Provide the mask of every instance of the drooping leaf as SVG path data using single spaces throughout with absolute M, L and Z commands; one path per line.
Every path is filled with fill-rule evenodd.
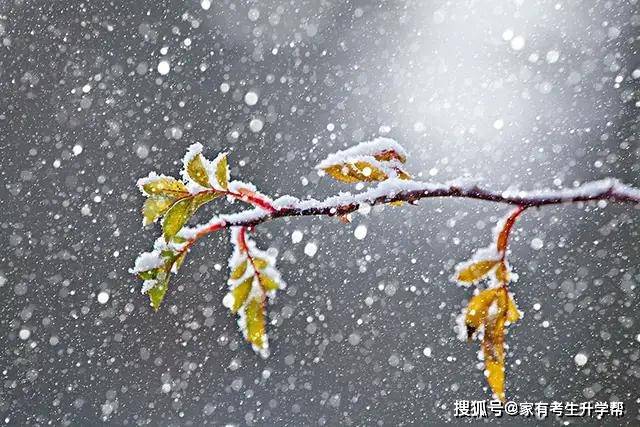
M 157 195 L 172 198 L 177 198 L 189 192 L 183 183 L 171 177 L 162 176 L 145 183 L 142 187 L 144 192 L 148 195 Z
M 192 214 L 192 206 L 193 198 L 189 197 L 177 201 L 167 212 L 164 217 L 162 225 L 164 237 L 167 242 L 171 240 L 185 224 Z
M 492 391 L 501 401 L 505 401 L 505 362 L 504 339 L 504 334 L 505 316 L 501 313 L 488 321 L 485 326 L 485 333 L 483 341 L 483 351 L 485 362 L 485 366 L 488 383 Z
M 259 349 L 264 349 L 266 342 L 266 329 L 264 308 L 261 301 L 256 298 L 252 298 L 248 303 L 245 310 L 247 334 L 247 340 Z
M 521 315 L 518 309 L 514 299 L 512 295 L 508 295 L 508 303 L 506 316 L 506 320 L 512 324 L 518 321 L 521 317 Z
M 472 263 L 459 271 L 456 277 L 457 281 L 468 283 L 474 283 L 480 280 L 490 273 L 490 272 L 501 260 L 483 260 Z
M 267 292 L 274 291 L 279 289 L 279 284 L 272 278 L 263 273 L 259 275 L 259 280 L 261 285 L 265 292 Z
M 261 270 L 265 269 L 268 265 L 268 261 L 266 259 L 257 257 L 255 258 L 253 258 L 253 263 L 256 269 Z
M 241 278 L 245 273 L 247 268 L 248 263 L 247 259 L 245 259 L 233 269 L 230 275 L 231 280 L 236 280 Z
M 202 156 L 199 153 L 190 160 L 187 166 L 187 173 L 190 178 L 197 183 L 202 186 L 207 188 L 211 188 L 210 180 L 208 174 L 204 165 Z
M 152 196 L 145 200 L 143 207 L 143 225 L 148 225 L 156 221 L 160 217 L 166 213 L 176 199 L 159 196 Z
M 169 275 L 166 275 L 164 279 L 158 281 L 156 285 L 147 292 L 150 299 L 150 303 L 155 312 L 158 310 L 166 294 L 168 287 L 169 279 Z
M 488 316 L 490 307 L 499 296 L 500 288 L 493 288 L 482 291 L 473 297 L 468 302 L 465 320 L 465 324 L 467 328 L 467 337 L 470 339 L 478 328 L 485 323 Z
M 185 251 L 180 253 L 177 255 L 173 264 L 173 268 L 174 268 L 176 272 L 182 265 L 183 264 L 187 254 L 187 253 L 186 249 Z
M 228 162 L 226 154 L 221 156 L 216 165 L 216 179 L 219 185 L 222 189 L 227 190 L 228 188 L 229 177 L 229 173 Z
M 233 297 L 233 304 L 231 308 L 232 312 L 235 313 L 243 306 L 251 290 L 254 278 L 255 277 L 251 276 L 232 289 L 231 293 Z

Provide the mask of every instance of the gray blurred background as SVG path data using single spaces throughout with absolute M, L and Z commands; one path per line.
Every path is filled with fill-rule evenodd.
M 3 242 L 0 252 L 0 421 L 8 425 L 194 425 L 217 424 L 316 425 L 439 424 L 452 420 L 454 400 L 489 398 L 477 352 L 480 346 L 455 339 L 454 319 L 472 293 L 449 282 L 453 266 L 489 242 L 491 228 L 507 207 L 468 200 L 427 200 L 414 207 L 376 209 L 346 225 L 325 217 L 277 220 L 255 230 L 259 246 L 279 249 L 279 266 L 289 286 L 270 307 L 272 355 L 263 361 L 242 340 L 234 317 L 222 306 L 230 248 L 224 233 L 205 238 L 190 254 L 159 313 L 153 314 L 129 270 L 137 254 L 150 248 L 159 228 L 141 229 L 141 198 L 134 181 L 154 170 L 177 176 L 185 149 L 194 142 L 204 143 L 208 157 L 229 150 L 233 176 L 253 182 L 266 194 L 321 198 L 353 188 L 319 178 L 312 167 L 328 153 L 381 134 L 397 139 L 411 153 L 407 168 L 422 180 L 443 181 L 466 175 L 496 189 L 562 187 L 611 175 L 640 186 L 640 148 L 637 135 L 640 100 L 640 6 L 633 1 L 267 1 L 4 1 L 0 2 L 0 233 Z M 512 287 L 525 318 L 508 331 L 507 395 L 514 401 L 624 401 L 628 414 L 609 423 L 638 424 L 640 367 L 638 207 L 575 205 L 527 211 L 517 226 L 510 259 L 521 279 Z M 203 221 L 216 211 L 234 211 L 240 207 L 216 204 L 197 216 Z M 359 224 L 368 227 L 365 240 L 356 240 L 353 232 Z M 303 252 L 310 241 L 319 247 L 313 258 Z M 250 90 L 259 96 L 254 106 L 243 100 Z M 291 243 L 294 229 L 305 234 L 301 243 Z M 157 71 L 162 60 L 170 62 L 167 74 Z M 520 425 L 527 420 L 513 417 L 502 422 Z M 99 292 L 108 292 L 107 303 L 98 303 Z

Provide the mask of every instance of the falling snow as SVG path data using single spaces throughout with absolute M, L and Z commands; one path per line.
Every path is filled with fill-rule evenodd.
M 372 206 L 372 200 L 385 194 L 419 189 L 471 191 L 476 184 L 515 198 L 526 190 L 538 196 L 591 194 L 611 188 L 638 196 L 619 182 L 640 187 L 640 83 L 638 2 L 529 2 L 240 1 L 141 2 L 6 2 L 0 8 L 1 233 L 4 240 L 0 254 L 2 381 L 0 408 L 4 425 L 440 425 L 454 422 L 453 402 L 489 398 L 477 345 L 457 340 L 459 314 L 474 291 L 451 284 L 456 266 L 490 242 L 492 230 L 511 208 L 485 201 L 437 198 L 394 206 Z M 626 413 L 618 422 L 636 426 L 640 420 L 637 385 L 640 374 L 638 208 L 602 201 L 527 210 L 516 226 L 507 256 L 518 279 L 509 286 L 525 316 L 507 333 L 507 398 L 519 402 L 625 401 Z M 353 201 L 355 210 L 347 216 L 278 218 L 255 226 L 251 237 L 277 265 L 287 286 L 269 299 L 266 321 L 269 332 L 269 359 L 258 357 L 239 332 L 228 293 L 229 230 L 215 232 L 194 244 L 157 313 L 149 308 L 146 285 L 134 274 L 162 266 L 161 223 L 141 228 L 142 195 L 136 181 L 152 171 L 180 178 L 181 158 L 191 146 L 190 157 L 202 152 L 212 160 L 204 165 L 211 174 L 225 152 L 235 180 L 232 192 L 251 181 L 279 208 L 315 209 Z M 371 158 L 383 146 L 404 155 L 411 180 L 345 184 L 329 179 L 322 166 Z M 222 196 L 199 210 L 179 236 L 187 239 L 218 221 L 259 220 L 269 212 Z M 189 191 L 203 188 L 196 182 L 188 182 Z

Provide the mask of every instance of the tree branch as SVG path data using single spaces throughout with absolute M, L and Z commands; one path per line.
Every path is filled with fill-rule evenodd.
M 529 191 L 525 192 L 510 190 L 499 192 L 471 185 L 453 183 L 443 184 L 390 179 L 369 190 L 354 195 L 346 193 L 320 201 L 311 199 L 302 201 L 290 196 L 281 197 L 272 203 L 276 210 L 270 212 L 260 208 L 249 209 L 238 213 L 216 216 L 207 223 L 199 226 L 183 229 L 180 233 L 182 237 L 193 241 L 211 232 L 230 227 L 241 226 L 253 226 L 277 218 L 303 216 L 336 216 L 345 215 L 356 211 L 363 205 L 373 206 L 398 202 L 407 202 L 413 204 L 420 199 L 431 198 L 468 198 L 525 207 L 539 207 L 549 205 L 594 201 L 626 202 L 640 205 L 640 189 L 626 185 L 614 179 L 607 179 L 586 183 L 571 189 Z

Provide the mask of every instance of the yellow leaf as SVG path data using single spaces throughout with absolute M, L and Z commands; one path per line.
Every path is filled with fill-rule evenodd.
M 165 240 L 168 242 L 178 233 L 192 214 L 192 203 L 193 199 L 189 197 L 180 200 L 173 205 L 167 212 L 164 217 L 162 225 Z
M 154 222 L 165 213 L 171 206 L 174 202 L 175 199 L 159 196 L 152 196 L 145 200 L 143 207 L 143 225 L 148 225 Z
M 266 343 L 266 330 L 264 309 L 261 302 L 255 298 L 249 301 L 245 310 L 247 333 L 247 340 L 255 346 L 260 349 L 264 348 Z
M 485 333 L 483 343 L 483 351 L 488 383 L 494 394 L 501 400 L 505 401 L 505 362 L 504 339 L 504 333 L 505 317 L 503 312 L 488 320 L 485 325 Z
M 202 192 L 193 196 L 193 201 L 191 210 L 191 214 L 193 214 L 203 205 L 213 200 L 222 195 L 222 193 L 218 192 Z
M 253 263 L 256 269 L 261 270 L 265 269 L 268 265 L 268 261 L 262 258 L 253 258 Z
M 260 274 L 259 277 L 260 283 L 265 292 L 269 292 L 271 291 L 278 290 L 279 288 L 279 284 L 274 280 L 270 277 L 265 275 L 266 274 Z
M 166 177 L 158 177 L 144 184 L 142 188 L 147 195 L 158 195 L 173 198 L 177 198 L 189 192 L 183 182 L 181 182 L 171 177 Z
M 202 205 L 220 196 L 222 193 L 214 192 L 204 192 L 178 200 L 166 213 L 163 220 L 162 225 L 165 240 L 168 242 L 176 235 L 188 220 Z
M 229 171 L 227 158 L 226 154 L 221 157 L 217 163 L 216 168 L 216 178 L 218 183 L 221 188 L 226 190 L 228 188 L 229 176 Z
M 404 202 L 402 201 L 395 201 L 388 203 L 392 206 L 397 207 L 403 206 Z
M 248 262 L 246 258 L 239 264 L 234 268 L 230 275 L 231 280 L 235 280 L 239 279 L 245 274 Z
M 510 323 L 514 323 L 518 321 L 521 317 L 521 316 L 514 299 L 512 295 L 510 294 L 509 293 L 508 300 L 509 298 L 508 303 L 506 316 L 506 320 L 510 322 Z
M 404 180 L 409 180 L 411 179 L 411 175 L 406 172 L 402 170 L 397 170 L 397 174 L 399 179 Z
M 251 290 L 253 282 L 253 276 L 251 276 L 232 289 L 231 293 L 233 297 L 233 305 L 230 310 L 235 313 L 242 307 L 246 300 Z
M 187 166 L 187 173 L 191 179 L 200 185 L 204 187 L 211 188 L 211 185 L 208 174 L 202 160 L 202 157 L 199 153 L 190 160 Z
M 510 277 L 508 269 L 506 264 L 503 260 L 498 266 L 496 270 L 496 279 L 501 283 L 505 283 L 509 282 Z
M 492 391 L 501 401 L 505 402 L 505 374 L 504 361 L 501 362 L 490 359 L 485 361 L 485 366 L 487 378 L 488 383 Z
M 471 338 L 477 329 L 484 324 L 488 316 L 489 309 L 498 296 L 500 288 L 492 288 L 483 291 L 472 297 L 468 302 L 465 320 L 465 324 L 467 328 L 467 332 L 468 338 Z
M 383 171 L 371 165 L 370 163 L 362 161 L 357 161 L 359 162 L 333 165 L 324 169 L 324 171 L 337 180 L 342 182 L 351 183 L 385 181 L 388 177 Z
M 481 260 L 483 261 L 474 262 L 458 272 L 456 280 L 467 283 L 473 283 L 478 281 L 485 277 L 500 261 L 498 260 Z

